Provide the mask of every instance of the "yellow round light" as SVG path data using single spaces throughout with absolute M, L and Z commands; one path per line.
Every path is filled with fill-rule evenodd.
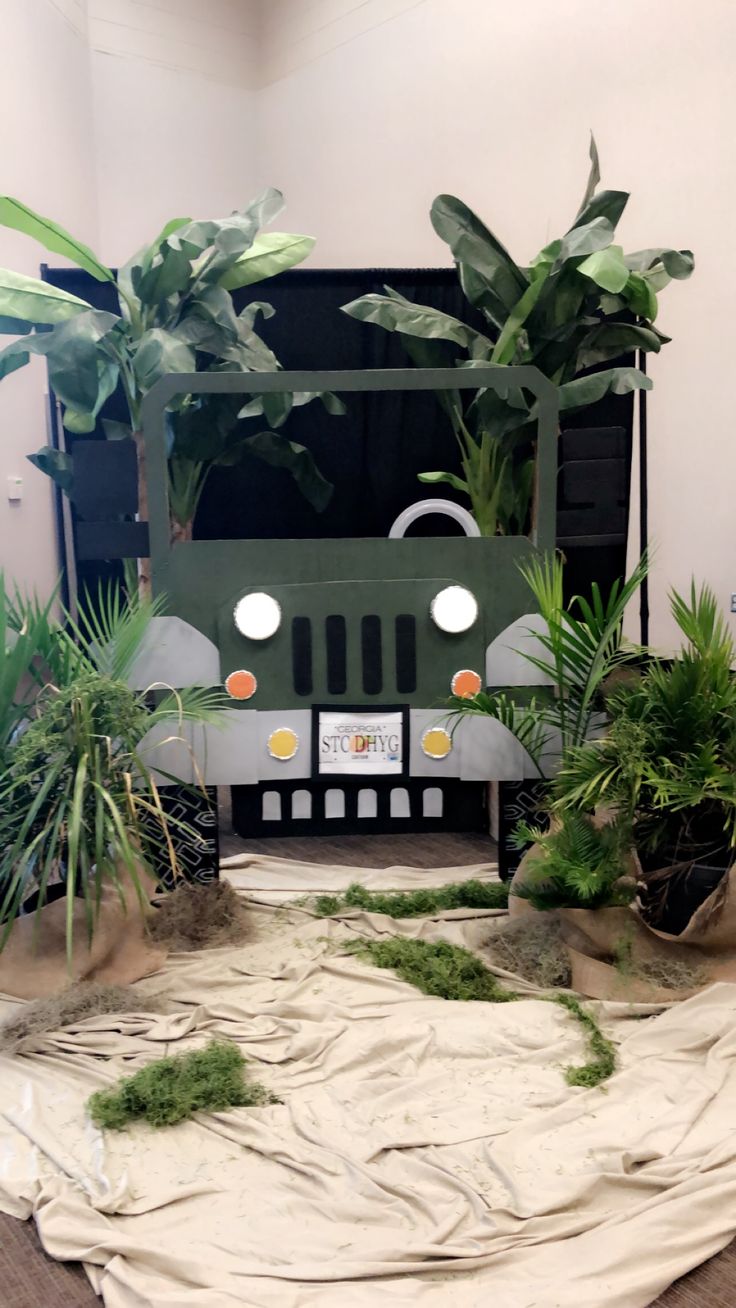
M 296 754 L 299 747 L 299 737 L 291 728 L 283 727 L 273 731 L 268 739 L 267 748 L 271 757 L 280 761 L 290 761 Z
M 482 681 L 480 676 L 476 671 L 469 669 L 462 669 L 455 673 L 451 682 L 451 690 L 453 695 L 462 698 L 472 698 L 479 693 L 482 688 Z
M 225 688 L 229 696 L 240 701 L 250 700 L 257 691 L 257 680 L 254 674 L 244 669 L 238 669 L 229 674 L 225 681 Z
M 421 743 L 424 754 L 431 759 L 440 760 L 446 758 L 452 750 L 452 739 L 449 733 L 443 728 L 435 727 L 424 732 Z

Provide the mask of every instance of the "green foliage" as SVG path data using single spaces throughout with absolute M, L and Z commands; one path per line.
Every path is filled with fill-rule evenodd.
M 318 916 L 332 916 L 346 909 L 357 908 L 365 911 L 386 914 L 396 919 L 431 915 L 458 908 L 487 909 L 504 909 L 508 903 L 508 887 L 501 883 L 486 883 L 474 880 L 438 887 L 398 893 L 372 892 L 354 882 L 342 896 L 322 895 L 315 898 L 314 909 Z
M 516 993 L 503 987 L 477 957 L 468 950 L 445 941 L 428 942 L 408 937 L 392 937 L 387 939 L 350 941 L 346 946 L 347 951 L 372 962 L 377 966 L 393 970 L 402 979 L 426 994 L 450 1000 L 470 1000 L 490 1002 L 510 1002 L 518 997 Z
M 345 950 L 377 966 L 392 970 L 402 979 L 425 994 L 456 1001 L 511 1002 L 524 997 L 502 986 L 488 969 L 470 951 L 445 941 L 429 942 L 411 938 L 396 937 L 384 940 L 361 940 L 348 942 Z M 568 1084 L 593 1088 L 614 1073 L 616 1063 L 614 1047 L 605 1037 L 593 1017 L 573 995 L 556 994 L 545 998 L 562 1006 L 573 1015 L 583 1028 L 593 1058 L 583 1066 L 564 1069 Z
M 563 759 L 586 740 L 600 720 L 604 709 L 603 690 L 611 675 L 631 661 L 633 652 L 623 641 L 622 627 L 625 610 L 646 575 L 649 563 L 644 555 L 626 582 L 615 581 L 606 600 L 594 582 L 589 600 L 577 595 L 566 610 L 563 605 L 563 563 L 559 556 L 532 559 L 521 567 L 546 627 L 533 633 L 542 653 L 521 649 L 522 657 L 551 683 L 549 691 L 540 690 L 522 703 L 506 692 L 482 692 L 469 699 L 453 696 L 446 702 L 456 720 L 469 715 L 489 716 L 505 725 L 526 749 L 540 776 L 544 775 L 544 752 L 551 748 L 561 753 Z
M 553 997 L 554 1001 L 571 1013 L 581 1025 L 586 1036 L 592 1057 L 588 1062 L 579 1067 L 568 1067 L 565 1072 L 566 1080 L 569 1085 L 587 1088 L 594 1088 L 610 1077 L 616 1069 L 616 1057 L 614 1045 L 604 1035 L 591 1013 L 582 1006 L 578 999 L 569 994 L 560 994 Z
M 657 353 L 668 339 L 653 326 L 658 310 L 657 295 L 670 280 L 690 277 L 694 264 L 691 252 L 652 248 L 627 255 L 614 241 L 615 229 L 629 199 L 627 192 L 595 191 L 601 176 L 595 142 L 591 139 L 591 169 L 582 206 L 568 231 L 541 250 L 526 268 L 517 264 L 503 244 L 462 201 L 451 195 L 438 195 L 431 208 L 432 226 L 452 252 L 462 289 L 472 308 L 485 318 L 485 334 L 430 306 L 415 305 L 387 286 L 384 295 L 370 293 L 342 307 L 348 315 L 398 333 L 413 361 L 423 366 L 533 364 L 557 386 L 561 413 L 593 403 L 610 391 L 617 395 L 652 386 L 642 371 L 631 367 L 612 367 L 588 377 L 586 371 L 637 350 Z M 440 396 L 458 441 L 463 478 L 448 472 L 422 473 L 420 481 L 447 482 L 467 494 L 483 535 L 518 533 L 527 530 L 532 489 L 535 401 L 527 392 L 510 387 L 505 395 L 481 390 L 468 403 L 457 390 Z
M 592 908 L 629 902 L 633 893 L 633 885 L 622 881 L 626 874 L 625 856 L 630 846 L 630 828 L 623 821 L 596 827 L 588 816 L 574 809 L 569 809 L 546 831 L 521 823 L 516 829 L 515 838 L 522 847 L 532 842 L 539 847 L 540 854 L 525 871 L 524 881 L 514 886 L 514 894 L 528 900 L 539 910 L 557 909 L 562 907 Z
M 671 596 L 672 613 L 686 641 L 674 662 L 652 658 L 640 678 L 615 690 L 606 701 L 611 723 L 605 736 L 569 752 L 556 783 L 557 802 L 563 812 L 572 807 L 592 809 L 603 804 L 615 807 L 632 826 L 637 847 L 647 855 L 662 855 L 662 860 L 692 857 L 720 844 L 736 845 L 736 683 L 732 671 L 736 648 L 712 590 L 692 585 L 689 600 L 674 592 Z
M 129 1077 L 121 1079 L 113 1089 L 95 1092 L 88 1101 L 87 1107 L 93 1122 L 103 1129 L 122 1130 L 134 1120 L 142 1119 L 155 1128 L 175 1125 L 199 1112 L 221 1112 L 231 1108 L 261 1106 L 278 1102 L 261 1084 L 245 1080 L 246 1061 L 234 1044 L 223 1040 L 213 1040 L 202 1050 L 161 1058 L 150 1063 Z
M 0 197 L 0 224 L 22 232 L 53 252 L 65 256 L 98 280 L 116 283 L 120 312 L 105 312 L 44 282 L 0 269 L 0 332 L 24 335 L 0 352 L 0 378 L 26 364 L 33 353 L 46 355 L 51 384 L 65 407 L 64 426 L 73 433 L 93 432 L 102 406 L 120 383 L 127 403 L 129 421 L 105 432 L 110 440 L 139 433 L 142 399 L 166 372 L 217 371 L 271 371 L 281 365 L 253 328 L 256 311 L 271 317 L 271 306 L 259 303 L 236 315 L 230 291 L 273 276 L 303 261 L 315 242 L 309 237 L 280 233 L 259 234 L 259 227 L 275 218 L 284 206 L 280 192 L 268 189 L 247 207 L 223 219 L 192 222 L 189 218 L 173 219 L 154 240 L 120 268 L 117 278 L 89 248 L 55 223 L 11 197 Z M 179 426 L 188 414 L 201 415 L 203 432 L 217 424 L 208 418 L 207 397 L 178 397 L 171 405 L 169 462 L 172 485 L 172 518 L 180 533 L 188 535 L 209 470 L 224 459 L 228 464 L 250 456 L 286 470 L 318 511 L 324 508 L 333 489 L 320 475 L 309 452 L 273 431 L 255 433 L 232 412 L 224 443 L 220 431 L 212 442 L 203 441 L 195 472 L 179 464 L 191 464 Z M 30 459 L 69 495 L 74 495 L 68 468 L 45 447 Z
M 22 901 L 36 888 L 40 907 L 45 903 L 49 885 L 62 876 L 66 886 L 67 953 L 71 962 L 75 897 L 83 898 L 90 939 L 93 933 L 103 885 L 114 885 L 122 896 L 126 880 L 142 898 L 140 869 L 164 857 L 176 872 L 178 867 L 169 829 L 179 827 L 194 841 L 198 836 L 176 818 L 165 815 L 157 788 L 138 750 L 146 732 L 163 723 L 175 735 L 185 720 L 214 721 L 221 695 L 197 687 L 158 695 L 154 704 L 123 681 L 159 606 L 136 600 L 128 609 L 117 598 L 101 593 L 98 613 L 83 605 L 77 625 L 67 616 L 63 628 L 50 617 L 51 607 L 8 594 L 0 585 L 0 638 L 4 654 L 0 668 L 0 924 L 0 949 L 5 944 Z

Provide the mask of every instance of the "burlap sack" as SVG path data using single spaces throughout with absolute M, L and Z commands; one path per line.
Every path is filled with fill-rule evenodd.
M 0 992 L 21 999 L 36 999 L 48 997 L 72 981 L 91 980 L 107 984 L 129 984 L 160 969 L 166 959 L 166 950 L 150 941 L 145 928 L 149 899 L 155 890 L 155 882 L 140 871 L 145 907 L 143 912 L 130 877 L 123 879 L 123 903 L 117 889 L 110 884 L 104 888 L 91 945 L 89 941 L 84 901 L 75 899 L 73 915 L 73 952 L 71 969 L 66 964 L 66 900 L 61 899 L 46 905 L 34 914 L 16 919 L 0 958 Z
M 559 910 L 565 942 L 570 956 L 573 975 L 572 986 L 577 992 L 593 998 L 660 1003 L 684 999 L 717 980 L 736 981 L 736 870 L 732 869 L 692 917 L 686 929 L 676 937 L 653 929 L 643 920 L 636 905 L 589 910 L 568 908 Z M 634 971 L 638 965 L 657 962 L 683 964 L 698 974 L 698 985 L 690 989 L 672 989 L 629 975 L 610 961 L 624 943 Z M 512 884 L 509 905 L 510 914 L 515 917 L 536 911 L 530 903 L 514 894 L 514 887 L 538 872 L 543 853 L 537 846 L 526 853 Z

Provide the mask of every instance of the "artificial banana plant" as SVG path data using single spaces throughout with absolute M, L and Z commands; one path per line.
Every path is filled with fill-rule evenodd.
M 516 263 L 502 243 L 462 201 L 451 195 L 438 195 L 430 209 L 433 229 L 450 247 L 462 289 L 471 307 L 469 316 L 483 325 L 482 331 L 433 307 L 414 304 L 387 286 L 385 295 L 368 294 L 342 307 L 348 315 L 399 333 L 411 358 L 422 367 L 533 364 L 557 386 L 561 413 L 594 403 L 608 393 L 623 394 L 652 384 L 641 370 L 626 366 L 600 367 L 635 351 L 658 352 L 669 339 L 654 326 L 658 308 L 657 295 L 671 279 L 688 279 L 695 265 L 691 251 L 651 248 L 626 255 L 614 234 L 630 195 L 621 191 L 597 191 L 601 173 L 595 141 L 591 138 L 591 170 L 581 205 L 568 232 L 545 246 L 526 268 Z M 440 395 L 459 445 L 461 473 L 446 471 L 421 473 L 421 482 L 447 483 L 468 496 L 482 535 L 524 531 L 528 525 L 533 476 L 534 400 L 524 390 L 510 386 L 504 396 L 495 391 L 445 392 Z
M 11 197 L 0 197 L 0 224 L 27 234 L 52 252 L 66 257 L 98 281 L 114 284 L 120 312 L 106 312 L 48 283 L 7 270 L 0 270 L 0 332 L 19 337 L 0 351 L 0 378 L 28 363 L 31 353 L 46 356 L 51 385 L 64 407 L 64 427 L 74 434 L 93 432 L 103 405 L 120 384 L 127 404 L 128 423 L 102 421 L 108 439 L 134 438 L 138 451 L 139 513 L 146 518 L 145 454 L 139 425 L 143 397 L 163 374 L 196 371 L 273 371 L 281 365 L 254 328 L 256 315 L 272 316 L 272 306 L 258 302 L 236 314 L 230 292 L 266 279 L 303 261 L 315 243 L 312 237 L 282 233 L 260 233 L 284 208 L 281 193 L 269 188 L 246 208 L 217 220 L 172 219 L 151 244 L 140 250 L 115 273 L 63 228 Z M 246 396 L 231 407 L 206 397 L 179 396 L 168 414 L 171 539 L 190 539 L 196 510 L 209 470 L 218 463 L 232 464 L 249 455 L 287 469 L 315 508 L 323 510 L 333 490 L 320 474 L 309 452 L 278 432 L 292 406 L 317 398 L 312 394 L 269 397 L 269 403 Z M 71 458 L 63 452 L 46 447 L 29 457 L 41 470 L 53 477 L 66 493 L 73 494 Z M 333 396 L 319 396 L 332 414 L 342 411 L 339 401 Z M 254 432 L 252 420 L 263 416 L 270 430 Z M 147 566 L 141 565 L 141 590 L 148 590 Z

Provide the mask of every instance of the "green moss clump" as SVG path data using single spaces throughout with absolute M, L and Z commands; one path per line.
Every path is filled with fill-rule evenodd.
M 318 896 L 314 902 L 314 909 L 318 916 L 332 916 L 346 908 L 355 908 L 388 915 L 396 919 L 430 915 L 454 909 L 505 909 L 508 905 L 508 887 L 501 882 L 470 881 L 407 892 L 371 892 L 358 883 L 353 883 L 343 896 L 327 895 Z
M 339 896 L 324 894 L 316 897 L 312 906 L 317 916 L 324 917 L 328 917 L 338 914 L 343 906 L 343 901 Z M 308 904 L 309 900 L 307 898 L 297 902 L 301 903 Z
M 382 967 L 392 970 L 403 980 L 414 986 L 423 993 L 450 1000 L 497 1002 L 509 1002 L 525 997 L 503 987 L 479 959 L 468 950 L 445 941 L 432 942 L 402 937 L 385 940 L 364 940 L 348 942 L 346 951 Z M 594 1017 L 571 994 L 557 994 L 542 997 L 547 1001 L 557 1003 L 571 1013 L 582 1026 L 592 1058 L 580 1067 L 569 1066 L 564 1072 L 568 1085 L 593 1088 L 612 1075 L 616 1066 L 615 1047 L 603 1034 Z
M 428 942 L 411 938 L 397 937 L 385 940 L 363 940 L 348 943 L 347 950 L 381 967 L 395 971 L 400 978 L 413 985 L 423 993 L 451 1000 L 471 1000 L 491 1002 L 507 1002 L 517 998 L 515 992 L 505 989 L 488 969 L 470 951 L 445 941 Z
M 100 1127 L 118 1131 L 140 1117 L 156 1128 L 173 1125 L 201 1111 L 222 1111 L 232 1107 L 258 1106 L 278 1102 L 261 1084 L 246 1081 L 244 1074 L 246 1062 L 236 1045 L 223 1040 L 213 1040 L 204 1049 L 155 1060 L 129 1077 L 123 1078 L 114 1088 L 94 1093 L 86 1104 L 93 1122 Z
M 592 1057 L 588 1062 L 579 1067 L 569 1066 L 565 1072 L 565 1078 L 569 1085 L 593 1088 L 610 1077 L 616 1069 L 616 1058 L 614 1045 L 604 1035 L 594 1018 L 572 994 L 560 994 L 550 997 L 552 1002 L 556 1002 L 569 1011 L 582 1026 L 587 1039 Z

